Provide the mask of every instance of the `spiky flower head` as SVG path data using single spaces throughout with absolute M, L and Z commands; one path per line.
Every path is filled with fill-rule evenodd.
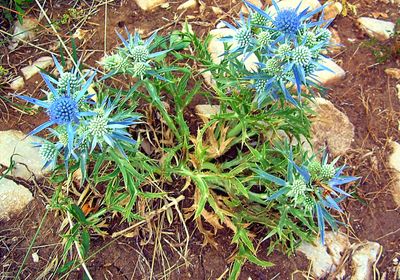
M 279 55 L 282 59 L 286 60 L 290 58 L 292 54 L 292 48 L 290 44 L 284 43 L 279 46 L 277 51 L 278 57 Z
M 136 62 L 146 62 L 149 56 L 149 51 L 146 45 L 136 45 L 130 49 L 130 53 L 133 61 Z
M 282 69 L 281 64 L 279 60 L 275 58 L 270 58 L 270 59 L 266 61 L 265 66 L 265 70 L 268 74 L 272 76 L 276 74 L 281 72 Z
M 307 196 L 304 199 L 303 204 L 306 211 L 311 211 L 313 210 L 315 206 L 315 202 L 311 197 Z
M 65 126 L 60 126 L 56 128 L 58 140 L 59 144 L 60 142 L 63 146 L 67 146 L 68 144 L 68 134 L 67 130 Z
M 251 24 L 260 26 L 264 26 L 268 24 L 268 19 L 264 16 L 259 13 L 253 13 L 251 16 Z
M 321 28 L 316 36 L 316 38 L 318 41 L 319 42 L 324 42 L 328 44 L 331 39 L 332 35 L 331 31 L 325 28 Z
M 276 16 L 274 22 L 273 22 L 276 28 L 276 29 L 280 31 L 286 35 L 289 35 L 296 34 L 300 27 L 301 23 L 300 18 L 296 11 L 292 9 L 285 9 L 279 11 Z
M 134 63 L 132 70 L 134 76 L 137 77 L 142 77 L 146 74 L 147 68 L 148 67 L 146 63 L 142 62 L 136 62 L 138 63 Z
M 328 180 L 334 177 L 336 172 L 334 165 L 330 164 L 326 164 L 321 167 L 320 176 L 320 178 L 324 180 Z
M 304 66 L 303 67 L 304 71 L 306 76 L 310 76 L 312 74 L 317 70 L 317 66 L 313 63 L 312 62 Z
M 47 113 L 49 116 L 51 121 L 59 125 L 61 125 L 69 123 L 77 120 L 78 118 L 79 111 L 77 102 L 70 96 L 60 96 L 60 97 L 54 100 L 51 104 L 47 111 Z
M 293 50 L 292 57 L 295 64 L 302 65 L 302 66 L 307 65 L 309 64 L 312 58 L 312 53 L 310 49 L 308 47 L 304 46 L 298 46 Z
M 47 141 L 40 145 L 39 153 L 42 158 L 45 162 L 52 161 L 57 157 L 58 151 L 56 145 L 50 142 Z
M 312 48 L 316 46 L 319 42 L 315 33 L 310 31 L 306 31 L 305 33 L 301 35 L 299 39 L 300 43 L 303 43 L 304 41 L 304 45 L 310 48 Z
M 244 48 L 250 46 L 252 39 L 252 34 L 251 30 L 246 27 L 242 27 L 238 29 L 236 35 L 235 33 L 235 38 L 239 47 Z
M 312 176 L 314 176 L 318 175 L 321 171 L 321 166 L 320 162 L 316 160 L 312 160 L 308 165 L 307 168 L 309 172 Z
M 295 196 L 303 195 L 307 189 L 307 186 L 303 179 L 295 179 L 291 185 L 291 193 Z
M 108 121 L 105 117 L 101 116 L 96 116 L 90 121 L 88 126 L 88 130 L 91 135 L 95 137 L 101 138 L 105 137 L 103 136 L 108 133 L 108 127 L 107 129 Z
M 261 93 L 264 92 L 265 88 L 267 84 L 267 80 L 263 79 L 257 79 L 254 84 L 254 87 L 257 93 Z
M 69 84 L 70 92 L 74 92 L 78 90 L 81 85 L 81 84 L 78 77 L 74 74 L 69 72 L 64 72 L 60 74 L 60 78 L 58 79 L 57 88 L 59 91 L 63 93 L 67 91 L 68 86 Z
M 105 56 L 101 63 L 104 69 L 107 70 L 107 71 L 121 68 L 122 63 L 123 65 L 124 59 L 121 55 L 117 54 L 112 54 L 114 55 L 109 55 Z
M 263 31 L 259 33 L 257 37 L 258 41 L 259 44 L 262 45 L 268 45 L 272 40 L 272 36 L 270 32 L 268 31 Z

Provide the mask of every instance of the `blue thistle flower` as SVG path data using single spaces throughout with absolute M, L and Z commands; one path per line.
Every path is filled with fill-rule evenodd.
M 78 104 L 82 101 L 87 102 L 86 97 L 87 91 L 93 80 L 95 75 L 95 73 L 91 76 L 89 78 L 76 93 L 77 94 L 71 95 L 70 86 L 68 83 L 66 92 L 59 92 L 53 85 L 49 76 L 45 74 L 41 73 L 42 77 L 50 91 L 47 96 L 51 96 L 48 101 L 44 101 L 34 98 L 26 96 L 17 96 L 18 98 L 43 108 L 45 109 L 49 119 L 48 121 L 42 124 L 30 132 L 29 135 L 33 135 L 38 133 L 41 131 L 54 125 L 60 125 L 65 126 L 68 136 L 68 143 L 66 149 L 66 158 L 67 160 L 73 151 L 73 147 L 76 125 L 84 117 L 93 115 L 93 112 L 82 111 Z
M 316 14 L 322 11 L 326 6 L 326 4 L 308 13 L 308 7 L 300 12 L 300 7 L 301 3 L 294 9 L 281 9 L 278 5 L 275 0 L 272 0 L 272 3 L 276 11 L 276 15 L 277 16 L 273 17 L 258 7 L 250 3 L 245 1 L 246 5 L 250 7 L 254 12 L 258 13 L 272 22 L 272 26 L 265 26 L 261 28 L 277 31 L 276 32 L 280 33 L 277 40 L 279 42 L 283 41 L 289 38 L 295 40 L 297 35 L 301 30 L 323 25 L 328 25 L 331 21 L 324 21 L 322 15 L 318 21 L 312 22 L 310 19 Z
M 236 45 L 230 49 L 225 53 L 221 55 L 223 56 L 227 53 L 239 53 L 244 55 L 243 61 L 247 59 L 253 52 L 252 48 L 255 46 L 256 40 L 251 29 L 251 23 L 250 18 L 244 19 L 243 15 L 240 15 L 240 21 L 236 21 L 237 27 L 234 26 L 224 21 L 223 22 L 227 27 L 234 31 L 234 35 L 225 36 L 219 39 L 220 41 L 230 43 Z
M 44 162 L 44 165 L 42 169 L 44 169 L 48 167 L 50 168 L 54 168 L 56 164 L 57 160 L 59 154 L 62 149 L 62 145 L 58 144 L 60 143 L 55 144 L 48 141 L 44 141 L 43 143 L 33 143 L 34 147 L 39 148 L 39 153 Z
M 57 125 L 61 125 L 73 122 L 78 122 L 79 110 L 77 101 L 70 96 L 66 95 L 65 96 L 61 96 L 55 99 L 50 105 L 47 111 L 51 121 Z
M 292 9 L 289 9 L 285 10 L 278 10 L 277 16 L 276 17 L 273 22 L 277 30 L 283 33 L 288 36 L 291 35 L 296 34 L 299 29 L 301 25 L 301 17 L 298 15 L 297 10 Z
M 118 37 L 120 38 L 123 44 L 123 47 L 118 49 L 118 54 L 107 57 L 103 63 L 106 70 L 111 70 L 103 79 L 103 80 L 117 73 L 127 73 L 137 77 L 142 78 L 146 75 L 154 76 L 161 80 L 168 81 L 155 71 L 151 69 L 150 61 L 153 59 L 165 54 L 170 51 L 170 49 L 152 53 L 154 47 L 152 43 L 157 35 L 156 31 L 146 40 L 142 40 L 137 32 L 131 35 L 125 27 L 127 35 L 127 40 L 121 34 L 117 32 Z
M 358 180 L 360 177 L 346 176 L 342 176 L 341 174 L 345 168 L 345 165 L 339 168 L 333 167 L 339 158 L 337 158 L 328 164 L 328 154 L 324 153 L 321 163 L 312 158 L 307 161 L 306 165 L 300 166 L 293 162 L 292 157 L 292 152 L 290 152 L 287 173 L 287 181 L 270 174 L 260 169 L 256 169 L 257 177 L 263 180 L 272 182 L 281 187 L 280 189 L 268 197 L 267 201 L 276 200 L 285 195 L 293 198 L 295 207 L 303 206 L 305 210 L 310 212 L 314 217 L 316 216 L 322 245 L 324 244 L 325 228 L 325 221 L 335 230 L 337 227 L 337 222 L 327 210 L 331 209 L 342 212 L 339 203 L 346 197 L 351 196 L 339 187 L 340 186 Z M 283 202 L 287 203 L 286 199 L 282 199 Z
M 124 142 L 131 144 L 136 144 L 136 141 L 132 139 L 130 134 L 128 133 L 127 128 L 132 125 L 137 123 L 141 116 L 132 114 L 126 112 L 113 115 L 114 110 L 119 106 L 119 95 L 112 102 L 106 98 L 99 106 L 96 110 L 97 114 L 86 121 L 86 132 L 84 133 L 82 138 L 86 139 L 90 139 L 90 153 L 98 146 L 102 149 L 104 143 L 114 148 L 115 146 L 125 156 L 121 143 Z

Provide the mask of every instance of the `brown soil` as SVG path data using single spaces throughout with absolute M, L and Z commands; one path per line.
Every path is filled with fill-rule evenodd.
M 337 17 L 333 27 L 339 31 L 344 49 L 335 58 L 347 72 L 346 79 L 330 88 L 327 97 L 341 110 L 345 112 L 355 127 L 355 139 L 352 150 L 343 158 L 350 166 L 349 172 L 363 177 L 357 192 L 358 196 L 344 204 L 348 214 L 346 218 L 350 222 L 349 234 L 353 239 L 376 241 L 383 245 L 383 254 L 378 264 L 381 273 L 388 272 L 387 279 L 394 279 L 391 260 L 399 254 L 400 233 L 399 228 L 400 214 L 390 194 L 391 174 L 385 163 L 389 151 L 388 140 L 400 141 L 398 126 L 400 106 L 395 87 L 396 81 L 383 73 L 386 68 L 400 66 L 400 58 L 394 55 L 385 63 L 377 63 L 376 58 L 365 44 L 370 41 L 357 27 L 353 16 Z M 104 248 L 87 263 L 94 279 L 149 279 L 155 244 L 153 240 L 146 245 L 142 243 L 150 234 L 144 229 L 136 237 L 114 239 L 92 236 L 90 254 Z M 189 252 L 186 263 L 165 240 L 161 241 L 168 264 L 159 260 L 155 261 L 153 279 L 163 279 L 168 276 L 160 275 L 165 268 L 176 265 L 169 275 L 169 279 L 217 279 L 229 269 L 228 260 L 235 247 L 230 244 L 231 231 L 222 229 L 216 236 L 217 248 L 202 246 L 203 236 L 196 230 L 193 222 L 189 222 L 188 227 L 191 234 Z M 28 206 L 26 212 L 6 223 L 0 223 L 0 258 L 4 279 L 12 279 L 19 267 L 45 211 L 43 199 L 34 186 L 27 184 L 35 194 L 35 201 Z M 153 12 L 142 12 L 133 1 L 117 1 L 109 5 L 107 28 L 107 51 L 119 44 L 113 29 L 121 30 L 124 25 L 131 31 L 139 27 L 145 34 L 161 26 L 166 26 L 160 32 L 165 34 L 172 29 L 181 29 L 180 25 L 171 23 L 179 3 L 172 2 L 170 9 L 157 9 Z M 29 255 L 22 274 L 22 279 L 36 279 L 54 257 L 62 253 L 59 235 L 60 218 L 49 213 L 32 251 L 39 253 L 39 263 L 35 263 Z M 247 263 L 242 270 L 241 279 L 293 279 L 305 279 L 301 274 L 294 271 L 308 271 L 308 261 L 302 256 L 286 256 L 276 251 L 266 257 L 266 248 L 260 248 L 260 257 L 277 264 L 267 270 Z M 182 21 L 188 15 L 195 15 L 190 21 L 199 37 L 215 26 L 218 17 L 211 11 L 210 6 L 218 6 L 226 12 L 239 9 L 240 5 L 221 0 L 216 1 L 206 0 L 206 11 L 201 15 L 193 10 L 182 14 Z M 1 118 L 0 130 L 15 129 L 27 132 L 44 121 L 45 115 L 24 115 L 12 108 L 6 109 L 0 101 Z M 91 30 L 92 38 L 79 49 L 87 54 L 92 50 L 102 50 L 104 39 L 104 9 L 100 9 L 97 15 L 90 19 L 83 28 Z M 377 0 L 348 1 L 359 6 L 358 16 L 371 16 L 372 11 L 386 13 L 391 21 L 395 22 L 400 16 L 396 7 L 389 4 L 377 4 Z M 19 63 L 27 56 L 31 60 L 44 55 L 39 50 L 25 46 L 10 54 L 9 60 L 15 72 L 27 63 Z M 184 231 L 176 217 L 171 226 L 164 228 L 176 241 Z M 39 96 L 40 77 L 34 77 L 27 82 L 27 92 Z M 92 66 L 103 55 L 102 51 L 95 51 L 85 62 Z M 38 40 L 42 43 L 54 41 L 54 35 L 45 30 Z M 59 17 L 66 8 L 61 5 L 50 7 L 53 18 Z M 78 270 L 69 275 L 69 279 L 82 279 L 82 272 Z M 173 246 L 180 252 L 184 245 L 178 243 Z M 389 47 L 397 43 L 392 40 L 385 43 Z M 42 182 L 38 187 L 44 187 L 46 183 Z M 3 65 L 8 64 L 3 56 Z M 155 224 L 163 218 L 153 220 Z

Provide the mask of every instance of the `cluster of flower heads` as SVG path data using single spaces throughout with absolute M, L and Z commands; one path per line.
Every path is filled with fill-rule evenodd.
M 338 159 L 337 158 L 328 164 L 328 154 L 324 153 L 321 161 L 314 158 L 307 160 L 305 165 L 301 166 L 296 165 L 290 157 L 289 161 L 286 181 L 269 174 L 262 171 L 258 172 L 260 178 L 272 182 L 282 187 L 268 198 L 269 201 L 283 199 L 285 204 L 302 210 L 307 213 L 312 217 L 317 217 L 318 225 L 320 233 L 321 242 L 324 243 L 325 227 L 325 221 L 335 230 L 337 229 L 337 222 L 327 210 L 331 209 L 342 212 L 339 203 L 345 198 L 351 196 L 339 186 L 355 181 L 360 178 L 351 176 L 342 176 L 341 174 L 345 168 L 344 166 L 338 168 L 334 167 Z
M 234 31 L 233 35 L 220 38 L 224 42 L 230 43 L 231 47 L 226 53 L 238 55 L 243 55 L 245 61 L 251 54 L 256 54 L 260 61 L 258 65 L 258 71 L 247 77 L 254 81 L 252 85 L 256 92 L 259 106 L 269 97 L 276 98 L 282 93 L 285 99 L 297 106 L 300 99 L 302 85 L 312 84 L 317 82 L 315 74 L 316 70 L 330 70 L 321 64 L 322 53 L 330 44 L 331 33 L 327 28 L 331 21 L 323 21 L 323 6 L 309 13 L 308 9 L 300 10 L 300 4 L 294 9 L 280 9 L 276 2 L 272 0 L 274 11 L 261 9 L 245 1 L 250 11 L 249 18 L 245 18 L 241 15 L 240 20 L 236 22 L 236 26 L 223 22 Z M 294 99 L 291 93 L 292 86 L 297 89 L 298 100 Z M 314 22 L 311 17 L 321 12 L 320 18 Z
M 48 141 L 41 143 L 35 143 L 35 146 L 40 148 L 39 152 L 45 162 L 44 167 L 51 167 L 55 166 L 59 155 L 63 153 L 66 166 L 68 169 L 68 162 L 71 157 L 80 162 L 82 170 L 84 168 L 89 155 L 97 146 L 102 149 L 104 145 L 116 148 L 124 155 L 125 155 L 121 142 L 136 144 L 126 129 L 139 121 L 139 116 L 134 114 L 125 112 L 121 113 L 116 113 L 119 100 L 118 96 L 113 100 L 106 98 L 101 102 L 97 103 L 92 99 L 93 95 L 89 95 L 89 89 L 93 81 L 95 73 L 91 74 L 87 73 L 82 75 L 78 68 L 66 72 L 54 56 L 53 58 L 59 75 L 58 79 L 44 73 L 40 73 L 49 90 L 45 92 L 47 96 L 47 100 L 41 100 L 26 96 L 17 96 L 26 101 L 46 109 L 49 120 L 33 130 L 30 135 L 36 134 L 43 130 L 48 129 L 53 137 L 51 138 L 56 139 L 55 143 Z
M 117 34 L 123 43 L 122 47 L 117 48 L 117 51 L 113 54 L 106 56 L 101 63 L 106 71 L 109 71 L 109 75 L 117 74 L 119 73 L 128 74 L 143 79 L 147 74 L 162 79 L 152 68 L 151 63 L 150 65 L 151 60 L 168 52 L 170 50 L 167 50 L 151 53 L 153 46 L 152 44 L 157 34 L 155 31 L 147 40 L 143 41 L 138 33 L 136 32 L 132 35 L 126 29 L 127 39 L 117 32 Z

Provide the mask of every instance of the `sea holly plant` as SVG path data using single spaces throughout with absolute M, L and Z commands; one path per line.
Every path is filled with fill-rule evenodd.
M 288 207 L 299 210 L 300 215 L 307 219 L 310 219 L 310 223 L 317 219 L 321 243 L 324 244 L 325 228 L 325 221 L 329 224 L 333 230 L 338 230 L 338 223 L 328 210 L 334 210 L 340 212 L 344 212 L 339 205 L 346 197 L 352 196 L 343 189 L 342 185 L 358 180 L 358 177 L 348 176 L 343 176 L 342 173 L 345 168 L 345 165 L 336 168 L 335 165 L 339 158 L 334 159 L 332 162 L 328 163 L 328 154 L 324 153 L 321 161 L 314 157 L 305 160 L 305 164 L 300 166 L 295 163 L 290 155 L 288 162 L 287 172 L 285 178 L 277 177 L 259 168 L 255 169 L 258 178 L 262 180 L 270 182 L 279 187 L 278 190 L 267 197 L 265 201 L 275 201 Z
M 241 20 L 236 22 L 236 26 L 224 22 L 230 29 L 234 31 L 234 35 L 223 37 L 221 41 L 229 43 L 230 47 L 225 54 L 243 55 L 242 60 L 246 60 L 250 55 L 255 55 L 259 61 L 256 73 L 241 73 L 244 77 L 252 82 L 252 86 L 256 91 L 258 106 L 263 107 L 269 99 L 277 99 L 281 96 L 296 106 L 301 100 L 302 86 L 314 85 L 318 83 L 318 79 L 315 73 L 319 70 L 332 71 L 322 63 L 324 58 L 323 54 L 328 46 L 331 35 L 327 27 L 331 22 L 323 19 L 323 11 L 325 5 L 313 11 L 307 9 L 301 10 L 299 5 L 294 9 L 281 9 L 274 0 L 272 0 L 275 12 L 265 11 L 250 3 L 245 2 L 251 11 L 248 19 L 241 16 Z M 316 21 L 312 20 L 313 16 L 321 12 L 320 18 Z M 293 91 L 297 92 L 297 97 L 293 97 Z M 227 58 L 232 61 L 232 57 Z
M 106 75 L 83 70 L 83 66 L 67 70 L 54 58 L 58 76 L 42 73 L 47 89 L 43 100 L 25 96 L 18 97 L 44 109 L 49 119 L 30 133 L 47 133 L 44 143 L 35 143 L 46 167 L 54 167 L 53 182 L 58 185 L 52 207 L 70 213 L 76 225 L 69 233 L 68 252 L 72 247 L 72 241 L 80 240 L 87 253 L 89 231 L 105 234 L 101 228 L 106 226 L 109 220 L 119 216 L 128 223 L 149 218 L 143 216 L 143 204 L 152 214 L 160 204 L 159 200 L 192 187 L 194 194 L 189 193 L 187 198 L 193 203 L 185 215 L 194 219 L 206 242 L 212 243 L 213 234 L 200 224 L 207 221 L 217 230 L 226 225 L 232 232 L 232 243 L 238 245 L 232 267 L 231 279 L 237 279 L 243 264 L 247 261 L 263 266 L 273 265 L 257 255 L 262 242 L 268 242 L 268 254 L 278 248 L 291 254 L 302 241 L 310 241 L 317 236 L 324 242 L 325 225 L 329 225 L 336 231 L 341 224 L 334 215 L 342 211 L 341 204 L 350 194 L 345 189 L 346 184 L 356 181 L 357 177 L 341 175 L 346 167 L 336 167 L 337 159 L 329 162 L 327 153 L 319 160 L 317 154 L 306 155 L 301 142 L 310 142 L 310 111 L 308 105 L 314 96 L 303 93 L 318 85 L 318 70 L 329 70 L 324 66 L 325 52 L 330 43 L 329 21 L 323 20 L 323 6 L 313 11 L 296 7 L 292 9 L 281 9 L 274 0 L 272 6 L 264 10 L 246 2 L 250 13 L 234 23 L 225 22 L 232 34 L 221 39 L 226 47 L 219 65 L 213 62 L 207 48 L 210 37 L 201 40 L 185 26 L 184 31 L 173 31 L 169 37 L 161 37 L 155 32 L 145 40 L 137 33 L 117 34 L 122 44 L 100 62 Z M 71 173 L 79 169 L 82 175 L 80 184 L 94 190 L 95 196 L 82 200 L 62 188 L 59 183 L 71 183 Z M 200 96 L 211 104 L 218 104 L 212 114 L 203 114 L 201 121 L 192 114 L 194 96 Z M 255 68 L 247 69 L 245 63 L 255 57 L 258 61 Z M 252 231 L 256 226 L 265 236 L 263 240 L 257 239 Z M 214 78 L 208 84 L 202 75 L 209 71 Z M 96 201 L 97 205 L 77 205 L 83 201 Z M 138 206 L 136 202 L 139 196 L 142 203 Z
M 127 131 L 128 127 L 137 123 L 140 117 L 139 115 L 132 112 L 132 109 L 121 112 L 117 112 L 122 103 L 119 96 L 115 96 L 112 100 L 106 97 L 102 102 L 97 103 L 92 99 L 93 95 L 89 93 L 89 89 L 93 84 L 95 73 L 89 75 L 87 71 L 85 75 L 80 75 L 80 70 L 76 68 L 69 71 L 64 71 L 57 59 L 53 57 L 56 66 L 59 74 L 57 78 L 41 72 L 42 77 L 48 87 L 48 91 L 44 91 L 46 94 L 46 100 L 41 100 L 26 96 L 17 96 L 21 99 L 36 105 L 45 109 L 48 116 L 49 120 L 31 131 L 30 135 L 36 134 L 46 129 L 56 138 L 56 143 L 46 142 L 42 144 L 34 144 L 40 148 L 40 153 L 44 160 L 44 167 L 55 166 L 58 156 L 63 153 L 65 167 L 68 168 L 71 157 L 76 161 L 80 162 L 82 174 L 85 174 L 86 166 L 89 154 L 93 152 L 97 145 L 101 148 L 105 145 L 113 148 L 117 148 L 122 155 L 126 156 L 123 149 L 123 143 L 136 144 L 136 142 Z
M 135 77 L 142 79 L 146 76 L 154 76 L 158 78 L 163 79 L 152 67 L 152 60 L 156 59 L 165 55 L 169 50 L 164 50 L 156 52 L 151 52 L 154 47 L 153 42 L 157 35 L 155 31 L 147 40 L 142 40 L 136 31 L 133 35 L 126 29 L 125 29 L 127 36 L 126 40 L 120 33 L 116 32 L 124 46 L 117 48 L 115 53 L 105 57 L 101 63 L 106 70 L 111 72 L 104 78 L 106 78 L 112 75 L 121 73 L 125 74 L 129 74 Z

